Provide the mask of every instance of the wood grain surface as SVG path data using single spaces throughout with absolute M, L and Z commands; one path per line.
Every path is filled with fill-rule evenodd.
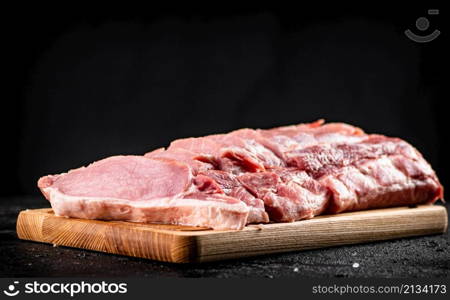
M 20 239 L 48 243 L 59 246 L 65 246 L 176 263 L 204 262 L 283 252 L 302 250 L 415 236 L 442 233 L 447 231 L 447 212 L 445 207 L 436 205 L 424 205 L 412 208 L 406 207 L 380 209 L 321 216 L 312 219 L 290 223 L 279 223 L 260 225 L 250 225 L 240 231 L 212 230 L 206 228 L 111 221 L 90 220 L 69 218 L 55 216 L 51 209 L 24 210 L 19 214 L 17 222 L 17 234 Z

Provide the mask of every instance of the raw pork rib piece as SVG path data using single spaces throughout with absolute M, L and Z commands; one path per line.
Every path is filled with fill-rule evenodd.
M 203 226 L 218 229 L 241 229 L 248 223 L 289 222 L 311 218 L 321 214 L 414 204 L 430 204 L 443 197 L 443 188 L 431 167 L 414 147 L 401 139 L 366 133 L 359 128 L 343 123 L 326 123 L 321 120 L 311 123 L 280 127 L 266 130 L 258 129 L 239 129 L 226 134 L 218 134 L 195 138 L 186 138 L 173 141 L 167 149 L 160 148 L 141 156 L 121 156 L 111 157 L 65 174 L 45 176 L 37 184 L 57 214 L 63 216 L 96 219 L 126 220 L 140 222 Z
M 114 156 L 94 163 L 89 166 L 70 171 L 64 174 L 44 176 L 39 180 L 38 185 L 45 197 L 49 200 L 56 215 L 90 219 L 118 220 L 211 227 L 218 229 L 241 229 L 246 224 L 249 210 L 247 206 L 237 199 L 220 194 L 197 194 L 192 182 L 192 176 L 190 168 L 186 165 L 172 160 L 162 160 L 146 158 L 141 156 Z
M 327 205 L 329 197 L 327 190 L 305 172 L 293 169 L 274 169 L 269 172 L 247 173 L 239 176 L 238 180 L 246 187 L 259 197 L 264 200 L 265 206 L 271 220 L 279 222 L 291 222 L 297 220 L 310 218 L 321 213 Z
M 200 190 L 207 192 L 218 193 L 224 193 L 229 196 L 237 198 L 248 205 L 249 209 L 248 223 L 265 223 L 269 222 L 269 217 L 265 210 L 263 200 L 257 198 L 245 188 L 235 175 L 219 170 L 210 170 L 203 172 L 196 176 L 195 181 Z

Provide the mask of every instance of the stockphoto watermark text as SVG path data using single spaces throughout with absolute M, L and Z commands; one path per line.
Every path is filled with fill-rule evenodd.
M 46 282 L 39 282 L 34 280 L 29 282 L 22 283 L 19 281 L 15 281 L 11 283 L 3 290 L 3 294 L 10 297 L 14 297 L 20 294 L 63 294 L 72 297 L 78 294 L 124 294 L 128 292 L 127 283 L 105 282 L 107 281 L 95 282 L 84 282 L 86 281 L 64 283 L 62 282 L 54 282 L 50 283 Z

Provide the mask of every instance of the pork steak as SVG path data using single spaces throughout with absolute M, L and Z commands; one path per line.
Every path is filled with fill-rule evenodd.
M 39 179 L 38 185 L 45 197 L 49 200 L 56 215 L 89 219 L 118 220 L 141 222 L 185 225 L 209 227 L 217 229 L 241 229 L 246 224 L 249 211 L 248 207 L 237 199 L 220 194 L 196 194 L 192 173 L 188 165 L 172 160 L 152 159 L 141 156 L 114 156 L 96 162 L 88 166 L 73 170 L 63 174 L 46 176 Z

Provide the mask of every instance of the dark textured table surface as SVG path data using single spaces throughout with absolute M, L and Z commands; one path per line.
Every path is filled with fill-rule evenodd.
M 212 263 L 189 265 L 179 265 L 76 249 L 61 247 L 54 248 L 50 245 L 20 240 L 16 237 L 15 227 L 17 215 L 22 209 L 49 207 L 48 203 L 40 197 L 0 197 L 0 276 L 5 277 L 56 277 L 60 276 L 95 277 L 129 276 L 140 277 L 205 277 L 228 278 L 267 277 L 271 278 L 300 276 L 321 277 L 400 277 L 404 278 L 445 277 L 449 276 L 450 264 L 450 237 L 448 233 L 437 235 L 402 239 L 373 243 L 274 255 Z

